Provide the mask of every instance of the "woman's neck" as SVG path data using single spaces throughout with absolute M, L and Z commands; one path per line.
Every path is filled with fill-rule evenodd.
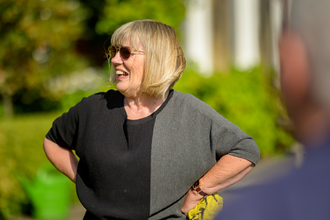
M 155 112 L 162 104 L 166 99 L 168 95 L 168 91 L 163 99 L 152 96 L 149 95 L 144 93 L 137 97 L 133 98 L 131 98 L 125 97 L 124 102 L 124 107 L 126 111 L 127 117 L 128 119 L 135 120 L 147 117 L 148 116 Z

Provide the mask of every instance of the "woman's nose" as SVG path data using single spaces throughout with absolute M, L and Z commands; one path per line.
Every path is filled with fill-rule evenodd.
M 119 64 L 123 62 L 120 55 L 119 51 L 117 51 L 115 55 L 111 60 L 112 63 L 115 64 Z

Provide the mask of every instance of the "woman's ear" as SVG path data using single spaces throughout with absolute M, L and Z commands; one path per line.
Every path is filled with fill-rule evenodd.
M 281 70 L 281 88 L 285 103 L 291 116 L 294 117 L 294 114 L 301 109 L 304 105 L 308 97 L 310 88 L 311 81 L 311 77 L 308 58 L 307 51 L 305 45 L 303 41 L 298 34 L 291 30 L 284 30 L 281 36 L 279 43 L 279 50 Z

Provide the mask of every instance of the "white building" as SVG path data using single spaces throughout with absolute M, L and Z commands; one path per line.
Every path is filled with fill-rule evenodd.
M 262 64 L 267 67 L 274 68 L 276 71 L 278 67 L 277 48 L 276 43 L 278 38 L 282 22 L 283 6 L 283 0 L 190 0 L 187 6 L 187 13 L 185 25 L 185 40 L 184 49 L 188 62 L 195 62 L 199 67 L 201 72 L 207 74 L 217 70 L 223 71 L 232 66 L 242 69 L 248 69 L 257 65 Z

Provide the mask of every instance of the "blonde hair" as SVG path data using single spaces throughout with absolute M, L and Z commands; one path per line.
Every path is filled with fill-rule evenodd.
M 160 98 L 164 98 L 166 92 L 173 88 L 176 83 L 180 78 L 186 65 L 186 61 L 175 31 L 173 27 L 169 26 L 158 21 L 148 20 L 138 20 L 125 24 L 117 29 L 112 36 L 111 45 L 122 45 L 123 42 L 130 41 L 132 47 L 136 49 L 136 44 L 141 43 L 144 49 L 145 61 L 144 68 L 144 76 L 140 90 L 150 95 Z M 113 67 L 111 67 L 110 78 L 110 83 L 115 83 L 116 81 L 115 71 Z M 112 63 L 108 58 L 109 64 Z

